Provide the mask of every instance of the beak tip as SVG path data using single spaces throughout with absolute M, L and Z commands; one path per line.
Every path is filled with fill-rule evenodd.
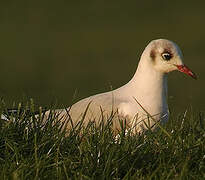
M 194 74 L 192 77 L 196 80 L 199 78 Z
M 188 74 L 187 72 L 186 74 L 192 77 L 193 79 L 197 80 L 198 78 L 196 74 L 189 70 Z

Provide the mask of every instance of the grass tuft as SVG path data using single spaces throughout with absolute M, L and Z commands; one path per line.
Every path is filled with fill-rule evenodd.
M 139 135 L 134 135 L 130 132 L 126 130 L 122 120 L 121 130 L 117 139 L 111 127 L 112 115 L 107 122 L 103 116 L 102 121 L 98 126 L 93 122 L 88 123 L 87 127 L 82 127 L 80 123 L 67 133 L 63 128 L 64 126 L 57 121 L 55 114 L 51 113 L 45 122 L 42 121 L 44 114 L 41 106 L 38 111 L 39 117 L 35 116 L 35 106 L 32 100 L 24 106 L 19 103 L 17 112 L 8 114 L 8 121 L 0 120 L 0 179 L 83 179 L 201 179 L 205 178 L 205 116 L 203 112 L 198 113 L 194 113 L 188 110 L 181 114 L 172 116 L 166 125 L 153 132 L 148 130 L 145 134 Z M 7 112 L 6 105 L 2 102 L 0 112 Z

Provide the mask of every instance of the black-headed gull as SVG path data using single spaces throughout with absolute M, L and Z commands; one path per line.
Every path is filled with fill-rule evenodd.
M 196 79 L 196 75 L 183 63 L 183 57 L 180 48 L 172 41 L 164 39 L 158 39 L 150 42 L 142 53 L 136 72 L 131 80 L 127 84 L 115 90 L 100 94 L 95 95 L 81 100 L 70 107 L 66 110 L 55 110 L 60 113 L 59 116 L 63 120 L 68 120 L 69 116 L 75 124 L 81 119 L 87 107 L 88 109 L 83 121 L 86 125 L 90 121 L 94 121 L 98 122 L 103 118 L 101 117 L 108 118 L 112 112 L 116 112 L 113 118 L 114 124 L 114 128 L 119 129 L 119 118 L 123 118 L 127 120 L 127 127 L 133 128 L 135 132 L 140 132 L 145 129 L 147 129 L 148 124 L 151 128 L 156 122 L 154 121 L 167 121 L 169 117 L 167 99 L 167 74 L 172 71 L 177 70 L 186 74 Z M 151 114 L 152 118 L 148 118 Z

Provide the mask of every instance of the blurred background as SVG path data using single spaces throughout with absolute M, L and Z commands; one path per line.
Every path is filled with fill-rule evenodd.
M 176 0 L 168 1 L 161 0 L 157 1 L 152 0 L 148 1 L 130 1 L 116 0 L 112 1 L 98 0 L 76 1 L 72 0 L 66 1 L 61 0 L 57 1 L 51 1 L 5 0 L 0 2 L 0 97 L 3 97 L 8 105 L 12 105 L 13 101 L 19 102 L 26 98 L 33 98 L 38 105 L 45 106 L 49 105 L 57 99 L 59 106 L 66 106 L 70 105 L 74 96 L 74 102 L 85 97 L 119 87 L 130 80 L 136 69 L 141 54 L 146 45 L 153 39 L 162 38 L 167 38 L 177 43 L 183 51 L 184 57 L 184 62 L 199 76 L 197 81 L 178 72 L 172 72 L 169 76 L 169 104 L 170 108 L 176 111 L 183 111 L 191 106 L 197 110 L 205 110 L 205 96 L 204 92 L 205 84 L 205 49 L 205 1 L 180 1 Z

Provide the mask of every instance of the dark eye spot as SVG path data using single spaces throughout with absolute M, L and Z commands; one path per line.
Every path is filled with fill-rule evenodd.
M 172 55 L 168 52 L 163 52 L 165 53 L 161 53 L 163 54 L 161 55 L 164 60 L 169 61 L 172 57 Z
M 155 51 L 153 49 L 150 53 L 150 57 L 154 60 L 156 56 Z

